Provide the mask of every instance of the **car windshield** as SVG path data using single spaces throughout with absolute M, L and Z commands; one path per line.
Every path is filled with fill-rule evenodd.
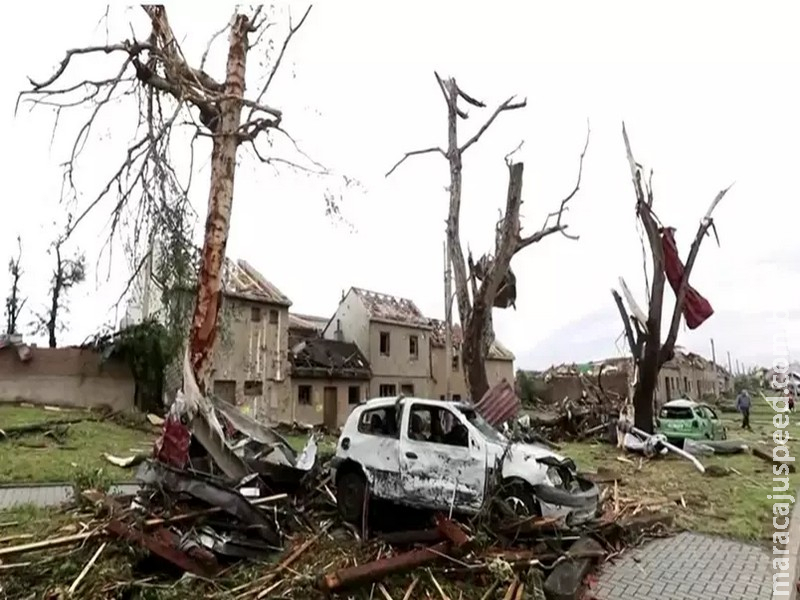
M 463 414 L 472 425 L 490 441 L 495 443 L 504 444 L 508 441 L 507 440 L 473 409 L 459 407 L 459 411 Z
M 695 416 L 691 407 L 665 407 L 662 408 L 660 416 L 663 419 L 693 419 Z

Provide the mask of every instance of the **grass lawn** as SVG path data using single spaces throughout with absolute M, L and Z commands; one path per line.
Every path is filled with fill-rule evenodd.
M 622 498 L 639 500 L 682 494 L 687 508 L 675 504 L 677 524 L 692 530 L 722 535 L 743 540 L 771 543 L 772 500 L 766 497 L 772 493 L 772 464 L 748 454 L 699 457 L 705 466 L 716 465 L 732 468 L 739 472 L 723 476 L 704 475 L 698 472 L 690 462 L 674 455 L 642 462 L 640 469 L 638 455 L 623 452 L 608 444 L 572 442 L 563 444 L 562 454 L 573 457 L 581 470 L 606 469 L 620 476 L 619 493 Z M 758 448 L 770 454 L 775 444 L 772 439 L 774 410 L 759 396 L 754 394 L 751 418 L 752 432 L 742 431 L 740 414 L 719 413 L 728 428 L 728 440 L 744 440 L 751 448 Z M 786 429 L 790 436 L 789 446 L 793 457 L 800 455 L 800 416 L 791 415 L 789 425 Z M 787 493 L 794 495 L 800 484 L 800 473 L 790 474 L 790 489 Z M 617 460 L 618 455 L 634 461 L 636 465 Z
M 0 483 L 25 482 L 70 482 L 82 471 L 102 469 L 106 476 L 117 481 L 131 480 L 133 476 L 133 471 L 119 468 L 107 462 L 103 457 L 104 452 L 118 456 L 129 456 L 137 451 L 149 451 L 155 436 L 144 431 L 123 426 L 110 420 L 100 421 L 87 421 L 61 426 L 67 431 L 62 444 L 42 433 L 34 433 L 4 440 L 0 437 Z M 36 407 L 1 404 L 0 409 L 0 429 L 20 425 L 92 416 L 89 412 L 67 410 L 51 411 Z

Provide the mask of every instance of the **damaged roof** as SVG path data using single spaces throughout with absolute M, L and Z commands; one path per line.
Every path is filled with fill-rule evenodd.
M 429 319 L 429 324 L 432 328 L 431 337 L 431 342 L 434 347 L 444 347 L 446 335 L 444 321 L 437 319 Z M 490 348 L 488 355 L 488 359 L 514 361 L 515 355 L 499 341 L 495 339 Z M 459 324 L 453 324 L 452 331 L 453 344 L 457 346 L 462 343 L 462 332 Z
M 412 300 L 354 287 L 350 290 L 359 297 L 368 311 L 371 320 L 379 321 L 425 329 L 430 329 L 429 321 L 422 313 Z
M 257 270 L 246 261 L 241 259 L 236 261 L 226 258 L 223 267 L 223 288 L 226 295 L 255 302 L 266 303 L 288 307 L 292 304 L 288 297 L 279 290 L 275 285 L 270 282 Z
M 315 377 L 361 379 L 370 379 L 371 371 L 368 361 L 355 343 L 319 338 L 303 340 L 292 348 L 290 354 L 290 359 L 292 367 L 292 377 Z
M 321 333 L 329 322 L 330 318 L 297 313 L 289 313 L 289 325 L 290 329 L 295 329 L 312 330 Z

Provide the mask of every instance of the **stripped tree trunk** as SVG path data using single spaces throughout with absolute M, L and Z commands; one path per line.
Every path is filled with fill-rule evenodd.
M 222 299 L 222 274 L 231 216 L 237 153 L 246 71 L 247 39 L 249 21 L 246 16 L 238 14 L 231 29 L 224 90 L 224 98 L 220 102 L 220 115 L 213 133 L 213 140 L 208 211 L 199 277 L 199 288 L 190 333 L 190 348 L 192 369 L 201 392 L 205 391 L 212 360 L 217 331 L 218 317 Z

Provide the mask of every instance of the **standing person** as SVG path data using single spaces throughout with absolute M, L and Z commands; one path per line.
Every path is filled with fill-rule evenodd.
M 742 423 L 742 429 L 747 429 L 752 431 L 749 420 L 751 404 L 751 399 L 748 391 L 743 389 L 740 392 L 737 397 L 737 410 L 741 413 L 743 418 Z

